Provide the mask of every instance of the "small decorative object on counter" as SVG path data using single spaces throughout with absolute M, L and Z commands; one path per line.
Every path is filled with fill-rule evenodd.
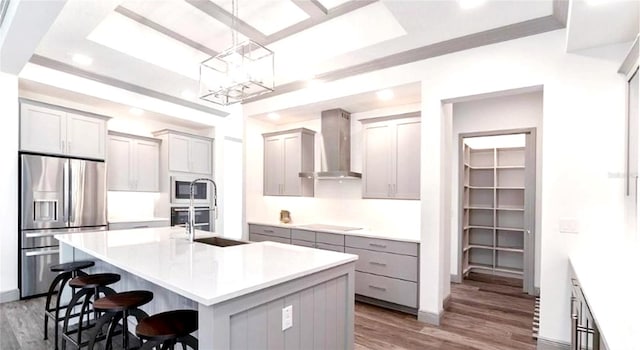
M 281 210 L 280 215 L 280 222 L 283 223 L 290 223 L 291 221 L 290 212 L 286 210 Z

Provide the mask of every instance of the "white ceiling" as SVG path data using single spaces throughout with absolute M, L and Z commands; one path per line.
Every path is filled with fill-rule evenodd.
M 307 9 L 299 5 L 304 0 L 238 0 L 238 16 L 242 25 L 263 38 L 283 37 L 266 45 L 275 52 L 275 78 L 276 86 L 313 77 L 409 50 L 492 29 L 553 15 L 553 0 L 523 0 L 515 1 L 489 0 L 477 8 L 463 9 L 457 0 L 378 0 L 367 5 L 359 0 L 315 0 L 331 13 L 360 4 L 359 8 L 340 15 L 326 17 L 308 0 Z M 90 73 L 218 109 L 224 109 L 193 97 L 198 89 L 197 76 L 200 62 L 214 52 L 219 52 L 231 45 L 231 34 L 223 16 L 213 16 L 198 8 L 198 4 L 216 7 L 231 13 L 230 0 L 69 0 L 59 16 L 36 50 L 37 55 L 82 69 Z M 638 1 L 610 0 L 599 6 L 589 6 L 579 0 L 575 0 L 568 20 L 574 25 L 568 30 L 568 47 L 574 48 L 629 40 L 638 30 Z M 419 96 L 419 86 L 403 87 L 390 104 L 402 104 Z M 355 110 L 378 106 L 377 100 L 365 101 L 371 94 L 345 98 L 345 104 L 353 100 Z M 94 62 L 88 66 L 80 66 L 71 59 L 76 52 L 92 57 Z M 282 122 L 294 114 L 303 111 L 282 111 Z M 606 18 L 607 30 L 599 30 L 600 25 Z M 312 25 L 301 32 L 296 29 L 306 24 Z M 308 13 L 309 5 L 317 11 Z M 610 8 L 612 1 L 618 4 Z M 629 9 L 635 5 L 635 12 Z

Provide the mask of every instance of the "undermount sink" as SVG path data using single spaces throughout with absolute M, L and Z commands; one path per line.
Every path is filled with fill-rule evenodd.
M 196 242 L 221 247 L 225 247 L 246 244 L 250 242 L 228 239 L 220 237 L 208 237 L 204 238 L 201 238 L 193 240 Z

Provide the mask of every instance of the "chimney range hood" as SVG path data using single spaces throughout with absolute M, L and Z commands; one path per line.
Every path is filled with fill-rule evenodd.
M 363 176 L 359 173 L 351 171 L 350 166 L 350 150 L 351 136 L 350 113 L 341 109 L 334 109 L 321 112 L 321 135 L 322 139 L 321 162 L 321 167 L 322 171 L 314 173 L 306 172 L 299 173 L 300 177 L 323 179 L 358 179 Z

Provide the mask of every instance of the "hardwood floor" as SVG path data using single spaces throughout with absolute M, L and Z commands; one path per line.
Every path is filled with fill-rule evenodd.
M 436 327 L 418 322 L 414 316 L 392 311 L 361 303 L 356 303 L 355 330 L 355 350 L 408 349 L 487 349 L 494 350 L 536 349 L 536 342 L 532 337 L 531 330 L 535 298 L 522 294 L 521 289 L 508 279 L 496 284 L 476 276 L 476 280 L 465 280 L 463 284 L 452 284 L 451 302 L 443 317 L 442 326 Z M 44 298 L 0 304 L 0 350 L 27 350 L 53 349 L 53 340 L 43 341 L 43 318 L 42 313 Z M 50 322 L 50 336 L 53 327 Z
M 536 349 L 536 341 L 532 336 L 532 326 L 535 298 L 522 293 L 522 288 L 512 279 L 487 279 L 480 276 L 471 276 L 476 280 L 466 280 L 461 284 L 451 284 L 451 301 L 445 313 L 440 327 L 431 326 L 417 321 L 414 316 L 387 310 L 365 304 L 357 303 L 355 324 L 356 350 L 409 349 L 483 349 L 499 350 Z

